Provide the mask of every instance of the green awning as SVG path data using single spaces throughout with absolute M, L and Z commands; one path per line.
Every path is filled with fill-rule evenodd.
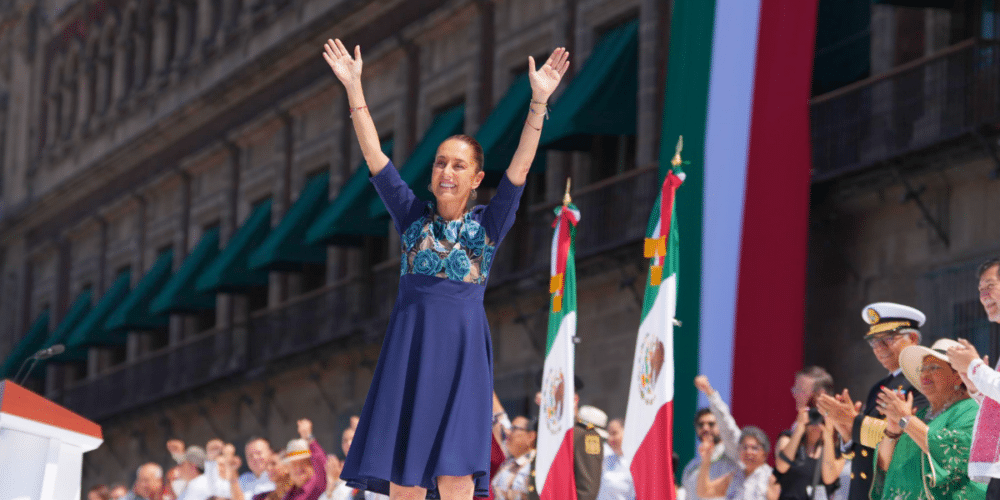
M 595 48 L 557 102 L 551 106 L 550 119 L 545 122 L 539 145 L 548 149 L 581 151 L 590 149 L 592 135 L 635 135 L 637 130 L 638 54 L 638 21 L 634 20 L 613 29 L 602 36 Z
M 251 270 L 248 265 L 249 256 L 266 238 L 270 231 L 271 200 L 267 200 L 254 207 L 250 214 L 213 262 L 209 264 L 204 274 L 196 280 L 196 290 L 203 292 L 228 293 L 245 293 L 251 288 L 268 286 L 268 272 L 263 270 Z
M 92 300 L 92 291 L 88 288 L 79 293 L 61 321 L 56 327 L 42 348 L 47 348 L 59 344 L 66 345 L 73 330 L 78 326 L 91 310 Z M 48 361 L 66 362 L 81 361 L 87 361 L 87 351 L 83 349 L 73 350 L 67 348 L 64 352 L 39 363 L 41 365 Z
M 363 235 L 385 235 L 388 229 L 386 220 L 372 220 L 367 213 L 370 202 L 378 199 L 376 191 L 369 181 L 370 174 L 367 163 L 363 161 L 340 190 L 336 196 L 316 219 L 306 233 L 307 242 L 317 244 L 344 245 L 357 246 L 361 244 Z M 394 141 L 390 139 L 381 143 L 382 151 L 391 158 L 393 153 Z
M 432 198 L 431 193 L 426 189 L 430 182 L 432 168 L 438 146 L 450 136 L 462 133 L 464 122 L 465 106 L 462 104 L 449 109 L 437 115 L 429 128 L 408 159 L 399 170 L 401 178 L 408 184 L 418 198 L 428 200 Z M 369 211 L 371 217 L 377 218 L 388 217 L 388 212 L 381 199 L 377 197 L 370 202 Z
M 496 186 L 509 165 L 518 146 L 528 112 L 528 108 L 532 93 L 527 72 L 516 78 L 494 109 L 480 127 L 475 136 L 484 149 L 484 170 L 487 174 L 483 182 L 488 186 Z M 544 170 L 544 154 L 537 154 L 532 169 L 532 171 Z
M 161 253 L 153 265 L 111 315 L 104 324 L 104 329 L 125 331 L 134 330 L 146 331 L 163 328 L 169 325 L 169 317 L 165 315 L 155 314 L 150 311 L 150 304 L 152 300 L 163 288 L 170 277 L 173 259 L 173 251 L 169 249 Z
M 36 318 L 29 328 L 26 334 L 14 347 L 0 367 L 0 379 L 14 377 L 24 361 L 30 357 L 42 347 L 48 334 L 48 327 L 50 314 L 48 309 L 44 309 Z
M 159 294 L 152 299 L 150 307 L 151 312 L 155 314 L 191 314 L 215 309 L 216 305 L 215 295 L 211 293 L 203 293 L 196 290 L 195 282 L 198 277 L 203 275 L 209 264 L 214 261 L 219 254 L 219 227 L 214 227 L 204 232 L 198 243 L 187 256 L 179 268 L 165 284 Z
M 120 346 L 125 344 L 127 337 L 124 333 L 105 329 L 104 325 L 108 318 L 118 307 L 128 294 L 130 286 L 130 271 L 126 270 L 121 272 L 109 288 L 97 303 L 70 334 L 66 346 L 66 350 L 75 350 L 90 347 L 99 347 Z
M 329 188 L 329 172 L 324 172 L 310 179 L 302 189 L 298 198 L 288 210 L 280 222 L 270 233 L 261 245 L 251 253 L 248 262 L 250 269 L 261 270 L 300 271 L 305 263 L 325 263 L 327 255 L 325 246 L 306 243 L 305 235 L 312 223 L 327 205 Z

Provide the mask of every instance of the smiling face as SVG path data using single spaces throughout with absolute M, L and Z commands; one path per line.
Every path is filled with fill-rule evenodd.
M 767 452 L 763 444 L 753 437 L 746 436 L 741 439 L 739 446 L 739 455 L 740 461 L 745 465 L 747 472 L 752 471 L 761 465 L 765 463 L 767 456 Z
M 921 392 L 925 395 L 932 406 L 939 406 L 952 398 L 955 392 L 955 387 L 962 383 L 960 375 L 952 368 L 949 363 L 934 356 L 929 355 L 924 357 L 920 371 Z
M 312 477 L 314 473 L 310 459 L 299 459 L 288 463 L 288 472 L 291 483 L 299 487 L 304 486 Z
M 256 439 L 245 445 L 245 452 L 248 468 L 252 471 L 254 475 L 259 477 L 265 470 L 272 453 L 269 444 L 264 439 Z
M 979 285 L 979 297 L 990 322 L 1000 323 L 1000 266 L 994 266 L 984 272 L 980 278 Z
M 868 340 L 876 357 L 886 370 L 892 372 L 899 368 L 899 356 L 903 349 L 912 345 L 917 345 L 919 342 L 913 333 L 906 333 L 890 332 L 890 333 Z
M 467 203 L 472 190 L 478 188 L 485 175 L 481 166 L 476 163 L 476 148 L 465 140 L 450 138 L 442 143 L 438 148 L 432 170 L 431 189 L 439 205 L 457 203 Z

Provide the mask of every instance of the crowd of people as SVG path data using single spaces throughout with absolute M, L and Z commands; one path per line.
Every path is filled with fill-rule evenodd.
M 925 315 L 915 308 L 881 301 L 864 307 L 861 315 L 869 327 L 865 339 L 888 374 L 873 385 L 864 401 L 854 401 L 846 389 L 838 393 L 830 373 L 819 367 L 808 367 L 796 373 L 791 390 L 798 412 L 773 446 L 773 467 L 768 464 L 772 443 L 759 427 L 738 425 L 728 407 L 704 375 L 693 382 L 710 403 L 696 413 L 694 423 L 699 453 L 676 475 L 678 500 L 722 498 L 729 500 L 1000 500 L 1000 381 L 1000 376 L 967 340 L 939 339 L 929 347 L 920 346 Z M 139 466 L 133 487 L 99 485 L 89 490 L 87 500 L 383 500 L 387 496 L 353 488 L 340 478 L 343 462 L 337 455 L 327 454 L 312 436 L 312 421 L 297 421 L 298 436 L 276 453 L 265 438 L 248 439 L 243 454 L 248 471 L 239 474 L 243 462 L 233 445 L 214 438 L 204 446 L 187 446 L 176 438 L 166 444 L 174 463 L 168 471 L 155 462 Z M 595 407 L 578 405 L 574 441 L 574 470 L 578 500 L 635 500 L 635 490 L 621 444 L 625 423 Z M 521 414 L 510 419 L 494 394 L 491 497 L 500 500 L 537 500 L 533 480 L 538 420 Z M 1000 258 L 982 264 L 979 274 L 980 300 L 990 321 L 1000 324 Z M 358 421 L 356 415 L 342 434 L 341 451 L 348 455 Z
M 697 455 L 683 470 L 677 498 L 694 499 L 723 497 L 729 500 L 805 500 L 830 499 L 859 500 L 1000 500 L 1000 380 L 1000 375 L 967 339 L 938 339 L 930 347 L 920 346 L 925 315 L 913 307 L 881 301 L 864 307 L 861 314 L 869 329 L 864 337 L 888 375 L 874 384 L 864 401 L 855 401 L 846 389 L 837 394 L 832 377 L 820 367 L 809 367 L 797 372 L 791 391 L 799 411 L 787 431 L 782 433 L 774 448 L 774 468 L 766 463 L 771 442 L 757 426 L 738 427 L 726 404 L 703 375 L 696 378 L 695 384 L 711 404 L 695 414 L 695 427 L 700 444 Z M 982 263 L 978 275 L 979 298 L 990 322 L 1000 323 L 1000 258 Z

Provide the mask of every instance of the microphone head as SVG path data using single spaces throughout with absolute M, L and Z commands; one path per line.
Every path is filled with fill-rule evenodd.
M 63 353 L 65 350 L 65 346 L 62 344 L 58 344 L 54 345 L 47 350 L 49 350 L 51 355 L 57 355 Z

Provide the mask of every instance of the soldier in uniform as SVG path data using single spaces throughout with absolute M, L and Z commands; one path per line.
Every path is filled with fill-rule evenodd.
M 868 500 L 871 487 L 875 446 L 882 440 L 886 423 L 876 404 L 881 387 L 888 387 L 903 393 L 914 393 L 914 410 L 927 406 L 927 400 L 903 375 L 899 363 L 899 354 L 906 346 L 919 345 L 921 338 L 919 328 L 925 321 L 925 314 L 914 308 L 894 303 L 881 302 L 868 305 L 862 311 L 862 318 L 870 327 L 865 337 L 879 361 L 889 372 L 887 376 L 873 385 L 864 403 L 852 401 L 846 389 L 838 396 L 822 395 L 817 399 L 819 409 L 844 437 L 851 439 L 844 446 L 844 451 L 852 461 L 849 500 Z
M 574 428 L 574 468 L 577 496 L 577 500 L 596 500 L 600 489 L 604 455 L 603 451 L 607 436 L 605 429 L 607 422 L 607 414 L 594 406 L 582 406 L 578 411 L 576 424 Z
M 603 411 L 591 406 L 584 406 L 577 409 L 577 419 L 574 428 L 574 474 L 576 486 L 577 500 L 596 500 L 599 493 L 603 468 L 603 451 L 607 436 L 603 428 L 607 422 L 607 416 Z M 539 500 L 539 496 L 534 485 L 535 471 L 535 460 L 532 460 L 530 478 L 528 485 L 527 500 Z M 578 390 L 582 385 L 582 381 L 577 377 L 575 383 Z M 575 394 L 575 402 L 578 407 L 579 396 Z

